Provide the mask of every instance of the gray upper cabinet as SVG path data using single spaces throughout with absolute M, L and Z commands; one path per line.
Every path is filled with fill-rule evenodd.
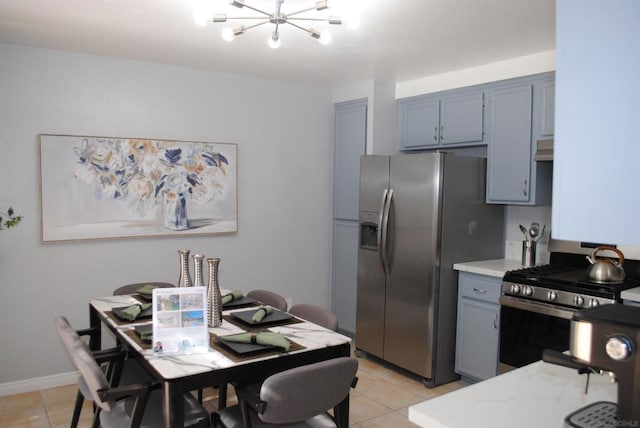
M 487 203 L 523 205 L 535 205 L 550 204 L 551 198 L 552 162 L 535 162 L 534 157 L 537 140 L 553 138 L 555 133 L 555 73 L 550 72 L 408 98 L 399 100 L 401 142 L 400 150 L 405 151 L 468 147 L 487 145 Z
M 334 218 L 354 220 L 358 219 L 359 166 L 361 156 L 365 153 L 367 120 L 367 100 L 339 103 L 335 105 L 334 165 Z
M 555 81 L 553 72 L 540 75 L 530 76 L 497 83 L 487 89 L 487 158 L 487 203 L 522 205 L 542 205 L 551 203 L 552 162 L 535 162 L 536 140 L 554 138 L 554 103 Z
M 546 79 L 536 84 L 537 96 L 539 99 L 539 107 L 537 110 L 540 116 L 540 124 L 538 137 L 543 138 L 549 138 L 554 136 L 554 132 L 555 124 L 554 120 L 555 114 L 555 81 L 554 77 L 549 79 Z
M 439 145 L 439 116 L 440 102 L 436 99 L 423 99 L 421 98 L 408 101 L 400 101 L 401 150 L 409 150 L 433 147 Z
M 490 128 L 491 142 L 488 148 L 487 202 L 524 202 L 530 202 L 531 184 L 530 176 L 531 166 L 531 159 L 532 85 L 524 85 L 493 90 L 489 92 Z
M 465 146 L 483 144 L 484 130 L 484 92 L 478 91 L 461 94 L 457 91 L 446 95 L 440 94 L 434 94 L 409 98 L 399 101 L 400 108 L 401 150 L 417 150 L 434 148 L 443 145 Z
M 440 140 L 441 144 L 475 143 L 479 143 L 483 142 L 484 125 L 483 121 L 484 115 L 484 94 L 481 92 L 462 96 L 455 96 L 442 99 L 441 106 Z

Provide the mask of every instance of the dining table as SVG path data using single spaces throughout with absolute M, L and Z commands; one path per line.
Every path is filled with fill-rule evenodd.
M 191 353 L 169 352 L 153 352 L 152 342 L 142 340 L 139 330 L 152 323 L 152 318 L 143 318 L 130 321 L 117 316 L 112 310 L 145 302 L 144 297 L 135 293 L 128 295 L 91 298 L 89 304 L 90 326 L 102 331 L 103 325 L 115 336 L 115 340 L 141 362 L 148 371 L 162 383 L 163 393 L 163 418 L 165 428 L 184 427 L 184 414 L 183 393 L 231 383 L 244 384 L 259 382 L 274 374 L 288 369 L 343 356 L 351 356 L 351 338 L 295 316 L 279 316 L 279 321 L 266 323 L 256 326 L 243 322 L 236 312 L 259 306 L 260 302 L 248 300 L 247 306 L 223 307 L 221 326 L 209 329 L 209 349 Z M 230 334 L 264 331 L 281 333 L 292 343 L 288 352 L 276 347 L 247 353 L 237 352 L 221 339 Z M 337 427 L 348 427 L 349 413 L 349 395 L 334 408 Z M 93 351 L 102 347 L 102 333 L 92 335 L 89 345 Z

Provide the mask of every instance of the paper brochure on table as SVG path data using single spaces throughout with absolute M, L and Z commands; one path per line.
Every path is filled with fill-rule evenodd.
M 153 290 L 153 347 L 154 353 L 192 353 L 207 352 L 209 345 L 209 338 L 207 322 L 206 287 L 181 287 L 179 288 L 157 288 Z

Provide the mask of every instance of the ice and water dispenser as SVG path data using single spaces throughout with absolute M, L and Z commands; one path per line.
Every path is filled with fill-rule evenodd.
M 378 219 L 379 213 L 375 212 L 360 212 L 360 248 L 377 251 L 378 247 L 377 234 L 378 236 Z

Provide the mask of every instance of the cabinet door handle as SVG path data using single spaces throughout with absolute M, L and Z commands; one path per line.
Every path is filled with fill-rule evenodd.
M 496 314 L 498 313 L 494 314 L 493 323 L 495 331 L 496 330 L 498 329 L 497 322 L 497 318 L 498 314 Z
M 525 179 L 523 185 L 523 195 L 526 196 L 527 196 L 528 190 L 528 181 L 529 180 Z
M 437 125 L 434 129 L 434 141 L 438 142 L 438 127 Z
M 444 128 L 442 125 L 440 128 L 440 140 L 442 141 L 444 138 Z
M 483 294 L 487 292 L 487 290 L 486 289 L 482 289 L 474 287 L 473 290 L 477 293 Z

